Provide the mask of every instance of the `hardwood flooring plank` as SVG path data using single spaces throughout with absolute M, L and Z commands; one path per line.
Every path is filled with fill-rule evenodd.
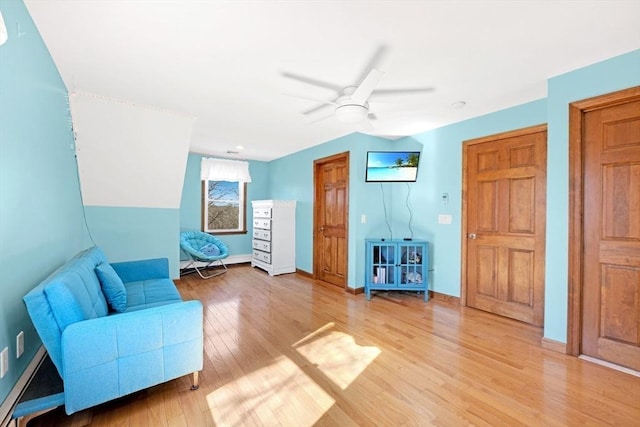
M 639 426 L 640 414 L 640 378 L 541 348 L 542 329 L 433 298 L 428 303 L 408 292 L 380 292 L 371 300 L 296 273 L 273 277 L 249 266 L 231 266 L 225 275 L 203 281 L 195 275 L 185 276 L 177 284 L 184 299 L 199 299 L 204 305 L 204 363 L 199 390 L 190 392 L 191 377 L 187 376 L 69 416 L 59 409 L 33 420 L 29 426 L 148 426 L 264 426 L 268 427 L 355 426 L 579 426 L 584 425 Z

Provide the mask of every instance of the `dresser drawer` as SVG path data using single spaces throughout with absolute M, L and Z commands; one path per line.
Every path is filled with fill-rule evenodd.
M 256 239 L 271 241 L 271 230 L 255 229 L 253 231 L 253 237 Z
M 257 228 L 269 230 L 271 229 L 271 220 L 267 219 L 254 219 L 253 224 L 254 228 Z
M 256 239 L 254 240 L 253 241 L 253 248 L 256 249 L 267 252 L 271 252 L 271 242 L 262 240 L 258 240 Z
M 270 253 L 262 252 L 258 250 L 253 250 L 253 258 L 259 261 L 265 262 L 266 263 L 271 264 L 271 255 Z
M 253 211 L 253 217 L 256 218 L 271 218 L 271 212 L 272 212 L 271 208 L 254 208 Z

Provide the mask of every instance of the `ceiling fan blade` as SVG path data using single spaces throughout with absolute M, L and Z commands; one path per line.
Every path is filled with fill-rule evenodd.
M 435 88 L 429 87 L 425 87 L 423 88 L 415 88 L 393 89 L 375 89 L 369 98 L 374 99 L 396 95 L 417 95 L 435 92 Z
M 356 104 L 363 105 L 377 86 L 379 82 L 385 74 L 373 68 L 360 84 L 355 90 L 351 96 L 351 100 Z
M 326 108 L 330 106 L 338 106 L 335 102 L 329 100 L 325 100 L 321 99 L 294 94 L 287 93 L 283 93 L 284 95 L 297 98 L 315 102 L 320 104 L 301 112 L 304 115 L 309 115 Z
M 290 93 L 283 92 L 284 95 L 296 98 L 303 99 L 314 102 L 332 105 L 339 105 L 334 102 L 335 101 L 320 99 L 321 98 L 310 97 L 303 95 L 294 94 Z
M 302 112 L 303 115 L 310 115 L 317 112 L 325 109 L 331 106 L 332 105 L 336 105 L 333 103 L 324 103 L 309 109 Z
M 382 64 L 387 55 L 388 51 L 388 46 L 384 45 L 380 45 L 376 50 L 364 68 L 362 74 L 354 81 L 360 82 L 364 81 L 364 80 L 372 69 L 382 69 Z
M 381 102 L 373 99 L 373 94 L 369 100 L 369 111 L 377 113 L 400 112 L 417 111 L 421 111 L 429 108 L 429 104 L 424 102 L 424 100 L 417 100 L 417 102 L 408 102 L 396 103 Z
M 329 119 L 335 117 L 335 116 L 332 111 L 332 113 L 330 115 L 326 115 L 306 122 L 306 125 L 310 125 Z
M 308 84 L 316 86 L 335 91 L 335 92 L 340 93 L 343 89 L 341 86 L 328 82 L 296 74 L 288 72 L 281 72 L 282 76 Z

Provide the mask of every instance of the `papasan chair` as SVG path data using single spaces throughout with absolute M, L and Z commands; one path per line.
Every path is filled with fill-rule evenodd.
M 227 246 L 219 239 L 207 233 L 199 231 L 187 231 L 180 233 L 180 247 L 190 258 L 190 262 L 185 266 L 181 275 L 197 272 L 200 277 L 204 279 L 208 279 L 223 274 L 227 272 L 227 268 L 223 261 L 229 255 Z M 207 275 L 203 274 L 210 269 L 215 269 L 215 272 Z M 198 263 L 205 263 L 205 265 L 198 267 Z

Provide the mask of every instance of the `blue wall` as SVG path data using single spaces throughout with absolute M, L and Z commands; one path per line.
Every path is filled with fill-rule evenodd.
M 415 142 L 407 141 L 401 143 L 361 134 L 351 134 L 270 162 L 249 161 L 249 165 L 252 181 L 247 188 L 248 211 L 247 220 L 249 232 L 252 219 L 251 200 L 267 199 L 296 200 L 296 260 L 297 268 L 311 273 L 313 269 L 312 251 L 313 199 L 313 164 L 314 160 L 345 151 L 350 151 L 349 227 L 350 231 L 348 284 L 352 287 L 362 287 L 364 275 L 364 238 L 379 236 L 381 232 L 388 233 L 379 197 L 380 185 L 364 182 L 366 155 L 367 150 L 384 150 L 402 146 L 403 149 L 421 149 L 421 145 Z M 191 153 L 188 158 L 181 204 L 180 230 L 200 230 L 201 212 L 200 162 L 202 155 Z M 229 247 L 231 255 L 250 255 L 252 250 L 251 241 L 251 233 L 234 235 L 226 235 L 222 237 Z M 384 184 L 389 204 L 392 192 L 397 190 L 398 184 Z M 360 218 L 363 213 L 368 217 L 367 224 L 360 224 Z M 393 208 L 388 205 L 389 216 Z
M 0 350 L 9 347 L 9 372 L 0 381 L 0 402 L 4 401 L 39 347 L 40 343 L 21 298 L 40 281 L 84 247 L 84 228 L 72 134 L 70 129 L 66 89 L 58 72 L 26 9 L 21 1 L 2 1 L 2 12 L 8 28 L 13 29 L 19 23 L 23 34 L 20 38 L 11 30 L 6 44 L 0 47 L 0 343 Z M 21 331 L 25 332 L 25 353 L 16 360 L 15 336 Z
M 414 234 L 431 242 L 431 264 L 432 272 L 430 286 L 432 290 L 449 295 L 460 296 L 461 243 L 462 183 L 462 142 L 466 140 L 545 123 L 546 119 L 546 101 L 543 99 L 447 126 L 407 138 L 409 140 L 420 142 L 423 146 L 417 188 L 412 192 L 419 193 L 412 201 L 415 221 Z M 409 220 L 407 209 L 397 211 L 394 219 L 400 228 L 399 233 Z M 452 216 L 452 225 L 438 225 L 438 214 L 447 214 Z M 401 192 L 396 192 L 393 201 L 393 206 L 403 206 L 406 195 Z M 442 203 L 442 193 L 448 193 L 449 199 L 447 204 Z
M 296 263 L 298 268 L 304 271 L 313 272 L 313 199 L 314 195 L 313 182 L 313 162 L 317 159 L 348 151 L 350 155 L 349 174 L 350 185 L 349 190 L 349 223 L 348 273 L 347 284 L 352 287 L 362 286 L 364 274 L 364 252 L 363 239 L 370 233 L 374 235 L 382 217 L 378 209 L 372 210 L 369 190 L 373 184 L 364 183 L 366 155 L 367 150 L 382 150 L 389 149 L 393 146 L 391 142 L 384 139 L 361 134 L 351 134 L 273 161 L 269 163 L 269 186 L 272 199 L 296 200 Z M 366 224 L 360 224 L 360 214 L 372 214 Z
M 109 207 L 93 206 L 85 206 L 87 222 L 93 241 L 87 241 L 86 246 L 97 245 L 102 249 L 110 262 L 165 257 L 169 259 L 170 276 L 174 278 L 179 278 L 179 236 L 178 232 L 180 217 L 180 209 L 159 208 Z M 170 230 L 176 231 L 171 234 Z
M 569 131 L 568 104 L 572 102 L 635 86 L 640 84 L 640 49 L 548 80 L 547 114 L 548 126 L 548 174 L 547 197 L 547 224 L 545 292 L 545 337 L 566 343 L 568 295 L 568 203 L 569 199 L 568 138 Z
M 364 285 L 364 238 L 398 238 L 407 237 L 424 238 L 430 241 L 432 254 L 431 268 L 435 270 L 432 274 L 430 288 L 438 292 L 456 296 L 460 295 L 460 259 L 462 141 L 473 138 L 546 122 L 546 100 L 539 100 L 527 104 L 398 140 L 392 141 L 361 134 L 351 134 L 273 161 L 269 163 L 270 193 L 273 199 L 297 199 L 296 226 L 296 261 L 298 269 L 313 272 L 313 162 L 317 159 L 346 151 L 350 153 L 348 285 L 354 289 Z M 421 154 L 417 183 L 365 183 L 366 153 L 370 150 L 419 150 Z M 452 225 L 437 225 L 438 214 L 453 215 Z M 449 203 L 442 206 L 440 195 L 445 192 L 449 194 Z M 366 216 L 366 224 L 361 223 L 362 214 Z

